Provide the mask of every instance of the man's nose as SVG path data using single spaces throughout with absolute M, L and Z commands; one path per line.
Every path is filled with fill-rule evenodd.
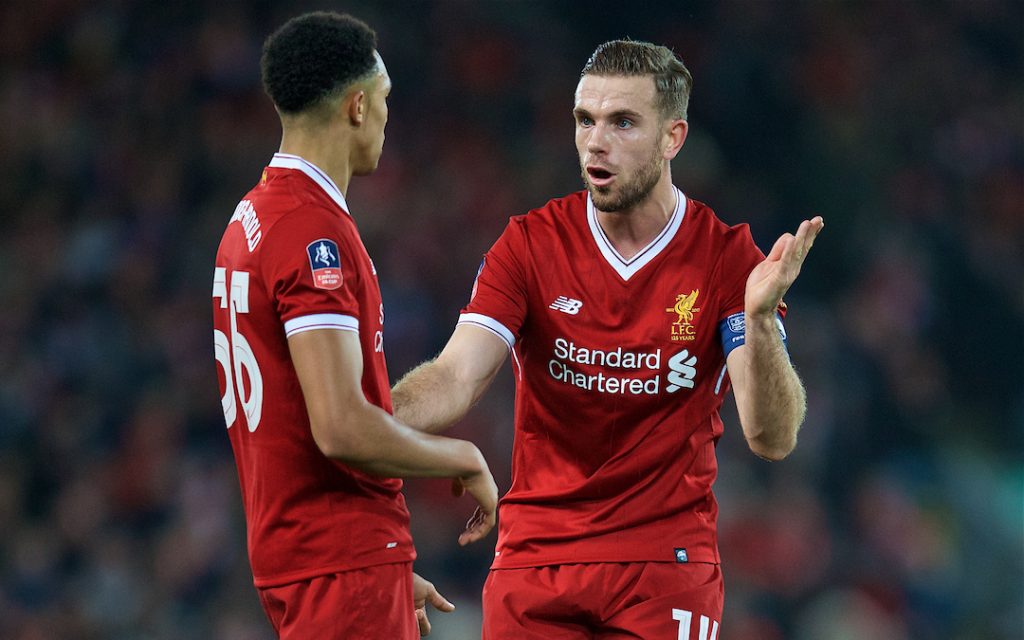
M 609 146 L 608 137 L 608 128 L 599 122 L 592 127 L 587 140 L 587 150 L 592 153 L 603 153 L 607 152 Z

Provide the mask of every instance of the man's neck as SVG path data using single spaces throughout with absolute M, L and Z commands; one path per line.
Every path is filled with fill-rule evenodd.
M 338 142 L 335 137 L 319 131 L 312 131 L 302 128 L 286 128 L 283 134 L 279 152 L 285 154 L 296 155 L 311 163 L 327 174 L 334 182 L 343 195 L 347 197 L 347 191 L 352 175 L 351 167 L 347 157 L 344 153 L 339 153 L 347 148 L 346 144 Z
M 670 179 L 662 179 L 655 187 L 646 199 L 630 209 L 614 212 L 597 211 L 598 222 L 616 251 L 624 258 L 628 260 L 638 253 L 653 241 L 667 225 L 678 204 L 678 193 Z

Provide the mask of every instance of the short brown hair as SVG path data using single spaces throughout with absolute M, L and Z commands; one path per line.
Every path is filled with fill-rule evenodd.
M 599 45 L 583 68 L 581 75 L 614 76 L 652 76 L 656 90 L 656 104 L 664 117 L 686 119 L 689 99 L 692 86 L 692 76 L 680 58 L 669 48 L 643 41 L 623 40 L 614 40 Z

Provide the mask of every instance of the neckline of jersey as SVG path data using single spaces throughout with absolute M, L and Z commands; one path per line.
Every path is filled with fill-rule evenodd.
M 275 153 L 269 165 L 272 168 L 282 168 L 300 171 L 308 177 L 324 191 L 341 209 L 347 215 L 351 216 L 345 197 L 332 179 L 321 169 L 312 163 L 297 155 L 279 153 Z
M 623 279 L 628 281 L 632 276 L 658 256 L 675 236 L 682 223 L 687 207 L 687 197 L 678 188 L 674 187 L 677 197 L 677 203 L 672 215 L 660 233 L 646 246 L 630 259 L 625 259 L 614 247 L 601 226 L 597 218 L 597 212 L 589 192 L 587 196 L 587 214 L 588 222 L 592 235 L 599 250 L 605 260 Z

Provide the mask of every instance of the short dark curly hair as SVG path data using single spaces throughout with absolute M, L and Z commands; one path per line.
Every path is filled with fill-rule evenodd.
M 323 11 L 307 13 L 293 18 L 268 37 L 264 44 L 261 61 L 262 82 L 266 91 L 280 112 L 288 114 L 298 114 L 318 105 L 328 98 L 332 97 L 355 81 L 367 76 L 375 67 L 376 33 L 363 22 L 347 14 Z

